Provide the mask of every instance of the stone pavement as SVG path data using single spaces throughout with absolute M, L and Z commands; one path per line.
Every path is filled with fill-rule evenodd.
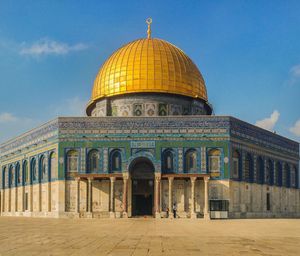
M 50 219 L 28 218 L 0 217 L 0 255 L 107 255 L 182 255 L 186 256 L 191 255 L 300 255 L 300 220 L 296 219 L 260 220 L 233 220 L 211 221 L 184 219 L 177 219 L 173 220 L 165 219 L 158 220 L 150 218 L 128 219 Z

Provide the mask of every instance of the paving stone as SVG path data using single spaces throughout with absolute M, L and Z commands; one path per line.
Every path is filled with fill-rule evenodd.
M 100 219 L 87 220 L 26 218 L 16 217 L 0 217 L 0 255 L 49 255 L 53 256 L 68 255 L 77 256 L 86 255 L 90 256 L 97 255 L 128 255 L 132 256 L 143 255 L 151 256 L 163 255 L 182 255 L 186 256 L 194 255 L 299 255 L 300 247 L 300 221 L 296 219 L 272 219 L 203 221 L 186 219 L 167 220 L 145 219 L 118 219 L 114 220 Z

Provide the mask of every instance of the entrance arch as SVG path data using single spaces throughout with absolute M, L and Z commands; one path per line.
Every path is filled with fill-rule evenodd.
M 138 216 L 153 215 L 154 203 L 154 166 L 152 162 L 147 158 L 143 157 L 139 157 L 133 161 L 130 165 L 129 170 L 132 181 L 132 193 L 131 197 L 132 207 L 132 216 Z

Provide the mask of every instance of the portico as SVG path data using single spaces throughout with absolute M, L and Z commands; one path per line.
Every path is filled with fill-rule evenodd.
M 96 182 L 106 181 L 109 185 L 108 206 L 110 218 L 120 217 L 151 216 L 157 218 L 166 217 L 173 218 L 172 208 L 174 203 L 178 204 L 179 197 L 183 196 L 183 200 L 189 202 L 189 206 L 185 208 L 185 216 L 191 218 L 197 218 L 197 216 L 202 216 L 206 219 L 209 219 L 208 194 L 208 188 L 209 176 L 205 174 L 169 174 L 153 173 L 153 179 L 148 178 L 138 179 L 138 175 L 128 172 L 123 173 L 107 174 L 78 174 L 75 179 L 76 185 L 75 210 L 80 216 L 93 217 L 97 214 L 97 210 L 93 209 L 93 205 L 98 203 L 93 198 L 93 184 Z M 86 183 L 86 212 L 83 213 L 80 209 L 81 199 L 84 195 L 80 195 L 80 182 Z M 190 191 L 179 196 L 174 193 L 174 182 L 183 181 L 186 186 L 185 191 Z M 115 190 L 116 182 L 121 182 L 122 186 L 121 202 L 121 208 L 116 209 L 116 192 Z M 200 212 L 196 212 L 196 208 L 197 200 L 195 194 L 203 193 L 201 199 L 204 203 Z M 163 193 L 162 182 L 168 182 L 168 188 L 167 194 Z M 204 190 L 196 191 L 196 181 L 203 184 Z M 167 208 L 164 202 L 163 196 L 168 196 L 168 201 Z M 167 215 L 167 210 L 170 213 Z

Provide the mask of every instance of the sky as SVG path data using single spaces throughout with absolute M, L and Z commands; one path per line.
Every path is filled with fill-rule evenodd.
M 216 115 L 230 115 L 272 131 L 299 142 L 300 134 L 300 1 L 255 1 L 220 1 L 176 1 L 142 1 L 88 1 L 0 0 L 0 142 L 3 142 L 50 120 L 58 116 L 85 116 L 84 110 L 91 94 L 94 79 L 103 62 L 117 49 L 123 45 L 136 39 L 146 37 L 146 18 L 152 17 L 152 36 L 166 40 L 179 47 L 193 60 L 200 70 L 206 82 L 209 100 L 213 107 Z

